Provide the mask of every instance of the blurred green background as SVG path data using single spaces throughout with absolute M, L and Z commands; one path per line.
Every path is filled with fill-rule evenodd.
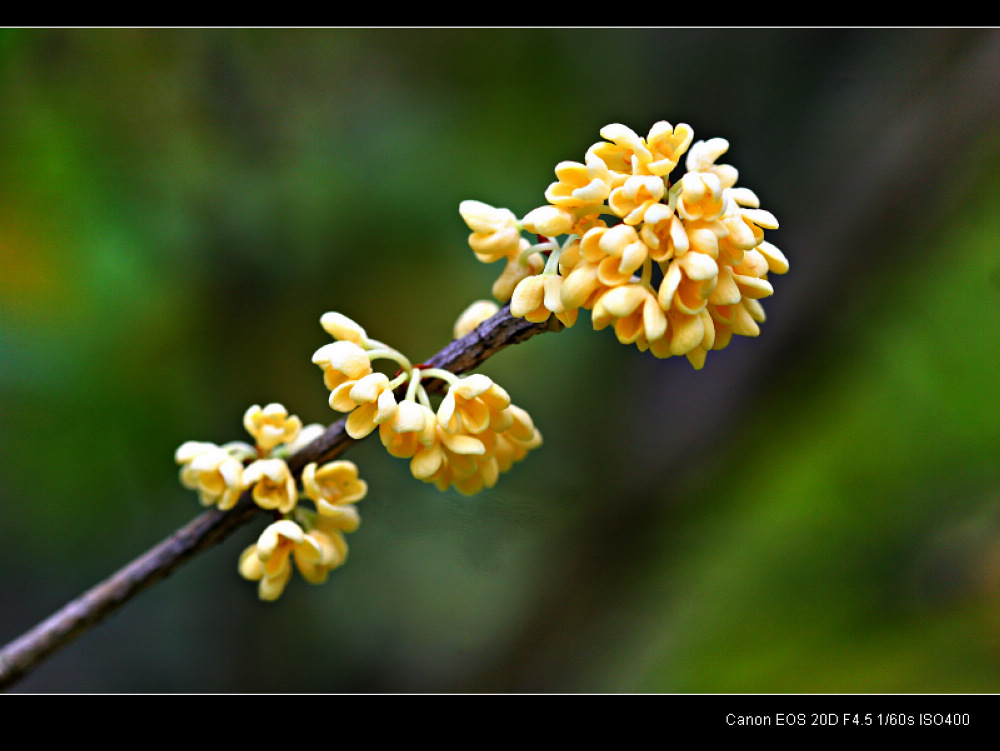
M 791 260 L 791 273 L 777 278 L 760 339 L 736 341 L 695 373 L 683 358 L 659 361 L 581 323 L 504 351 L 483 366 L 534 418 L 546 442 L 488 492 L 469 498 L 419 483 L 372 438 L 350 450 L 370 486 L 348 563 L 317 589 L 296 576 L 278 604 L 261 603 L 235 563 L 264 520 L 189 563 L 63 650 L 16 687 L 16 691 L 330 691 L 1000 692 L 1000 33 L 993 30 L 52 30 L 0 31 L 0 642 L 6 643 L 201 512 L 195 495 L 179 485 L 172 452 L 184 440 L 243 440 L 242 413 L 251 404 L 281 401 L 307 422 L 334 420 L 312 352 L 330 339 L 317 324 L 322 312 L 337 309 L 419 362 L 446 344 L 456 314 L 488 291 L 500 268 L 475 261 L 456 207 L 470 197 L 522 213 L 541 204 L 557 161 L 580 160 L 604 124 L 621 121 L 643 135 L 656 120 L 690 123 L 697 138 L 726 137 L 727 157 L 782 225 L 768 236 Z

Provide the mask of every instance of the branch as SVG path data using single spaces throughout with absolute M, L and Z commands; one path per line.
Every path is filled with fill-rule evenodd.
M 193 556 L 224 540 L 237 529 L 255 517 L 260 510 L 254 503 L 249 490 L 244 492 L 238 504 L 230 511 L 208 510 L 118 571 L 0 650 L 0 689 L 6 689 L 25 676 L 47 658 L 88 629 L 111 614 L 137 594 L 167 575 Z M 473 369 L 504 348 L 548 330 L 560 330 L 559 323 L 532 323 L 510 315 L 507 305 L 496 314 L 462 339 L 453 341 L 428 361 L 427 365 L 460 373 Z M 345 432 L 346 418 L 332 425 L 319 437 L 289 458 L 288 465 L 297 479 L 307 464 L 328 462 L 343 453 L 354 441 Z M 427 384 L 429 389 L 443 385 L 433 380 Z

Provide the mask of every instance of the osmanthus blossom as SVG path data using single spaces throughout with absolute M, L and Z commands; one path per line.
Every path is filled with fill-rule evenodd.
M 479 259 L 484 262 L 492 262 L 516 255 L 528 244 L 520 235 L 521 226 L 515 215 L 508 209 L 494 207 L 479 201 L 467 200 L 460 203 L 459 211 L 472 232 L 469 238 L 469 244 Z
M 307 531 L 298 523 L 290 519 L 283 519 L 270 524 L 262 533 L 256 542 L 245 549 L 240 556 L 238 567 L 240 575 L 251 581 L 259 581 L 258 592 L 260 599 L 270 601 L 278 599 L 285 589 L 293 573 L 293 563 L 305 580 L 313 584 L 319 584 L 325 581 L 330 570 L 339 566 L 346 560 L 347 546 L 340 531 L 318 516 L 313 527 Z
M 415 478 L 434 485 L 442 491 L 452 486 L 464 495 L 471 495 L 496 485 L 499 475 L 510 470 L 515 462 L 523 459 L 530 450 L 541 445 L 542 438 L 525 410 L 511 404 L 505 410 L 507 417 L 504 421 L 506 427 L 499 429 L 488 428 L 474 435 L 462 428 L 453 432 L 445 429 L 439 422 L 435 430 L 435 440 L 418 448 L 411 461 L 411 472 Z
M 222 510 L 229 510 L 235 506 L 246 486 L 243 474 L 243 462 L 236 456 L 225 448 L 209 442 L 187 441 L 179 447 L 175 453 L 175 461 L 182 466 L 180 472 L 180 481 L 186 488 L 198 491 L 200 503 L 204 506 L 217 506 Z M 242 448 L 246 444 L 237 444 Z
M 398 403 L 398 408 L 391 419 L 379 425 L 379 438 L 390 455 L 398 458 L 411 459 L 422 447 L 432 445 L 436 438 L 437 417 L 430 407 L 410 399 L 405 399 Z
M 292 442 L 297 438 L 302 426 L 301 420 L 297 416 L 289 415 L 287 409 L 279 403 L 272 403 L 263 408 L 258 405 L 254 405 L 247 410 L 244 416 L 244 425 L 247 431 L 254 437 L 256 444 L 264 453 L 268 453 L 279 444 Z
M 352 532 L 356 530 L 360 521 L 355 504 L 367 495 L 368 487 L 366 482 L 359 478 L 358 468 L 353 462 L 346 460 L 336 460 L 319 466 L 315 463 L 310 463 L 303 469 L 302 478 L 303 489 L 306 496 L 315 503 L 317 510 L 321 516 L 339 519 L 339 529 L 346 532 Z
M 455 433 L 463 429 L 473 435 L 481 433 L 488 428 L 496 431 L 506 429 L 513 421 L 507 408 L 512 404 L 509 394 L 501 387 L 484 374 L 475 374 L 458 379 L 451 384 L 437 411 L 437 422 L 448 432 Z
M 345 428 L 348 434 L 356 440 L 365 437 L 383 423 L 392 418 L 398 407 L 393 391 L 393 384 L 384 373 L 371 373 L 356 381 L 349 391 L 342 388 L 331 394 L 331 406 L 341 411 L 350 413 Z
M 529 276 L 516 286 L 510 302 L 511 314 L 535 323 L 546 321 L 553 314 L 564 326 L 572 327 L 578 318 L 578 310 L 574 308 L 567 309 L 561 300 L 561 290 L 564 277 L 551 272 Z
M 330 402 L 332 407 L 338 388 L 341 392 L 350 390 L 359 379 L 373 372 L 368 354 L 363 348 L 354 342 L 346 339 L 326 344 L 315 352 L 312 359 L 323 371 L 325 385 L 331 392 Z
M 564 325 L 572 325 L 580 309 L 591 310 L 594 329 L 612 326 L 619 339 L 661 358 L 684 354 L 695 368 L 702 368 L 708 350 L 725 348 L 733 335 L 758 336 L 765 315 L 758 300 L 774 292 L 768 275 L 787 272 L 787 258 L 763 235 L 779 225 L 773 214 L 760 208 L 758 196 L 746 188 L 737 186 L 738 170 L 717 160 L 730 148 L 727 140 L 718 138 L 695 142 L 691 126 L 660 121 L 643 138 L 625 125 L 614 123 L 600 130 L 604 140 L 588 148 L 584 163 L 560 161 L 555 170 L 557 179 L 544 193 L 548 204 L 529 211 L 520 222 L 522 230 L 538 234 L 538 242 L 521 251 L 517 261 L 524 270 L 512 291 L 503 284 L 513 315 L 537 323 L 555 314 Z M 505 209 L 490 209 L 503 218 L 508 249 L 515 245 L 511 229 L 519 223 Z M 504 276 L 514 280 L 513 255 L 508 255 Z M 477 253 L 481 261 L 497 260 Z
M 298 492 L 295 480 L 286 462 L 279 458 L 258 459 L 244 469 L 243 476 L 245 485 L 252 488 L 253 499 L 257 505 L 264 509 L 287 513 L 295 507 L 298 499 Z

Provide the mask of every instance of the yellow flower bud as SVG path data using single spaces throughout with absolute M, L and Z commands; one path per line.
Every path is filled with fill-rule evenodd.
M 554 237 L 566 234 L 572 229 L 576 221 L 572 212 L 555 206 L 548 205 L 535 208 L 524 217 L 522 224 L 525 230 L 544 237 Z
M 362 346 L 367 340 L 367 335 L 364 328 L 351 319 L 337 312 L 327 312 L 320 319 L 321 326 L 336 340 L 344 340 L 353 342 Z

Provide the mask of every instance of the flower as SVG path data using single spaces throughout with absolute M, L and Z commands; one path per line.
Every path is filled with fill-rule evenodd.
M 567 308 L 561 300 L 560 293 L 564 277 L 554 274 L 541 274 L 527 277 L 518 284 L 511 299 L 510 311 L 513 316 L 522 317 L 531 322 L 545 322 L 553 313 L 564 325 L 571 327 L 576 323 L 578 311 L 576 308 Z
M 610 171 L 604 161 L 594 153 L 588 152 L 585 159 L 586 164 L 569 161 L 560 162 L 554 170 L 559 180 L 551 184 L 545 192 L 546 199 L 551 205 L 569 209 L 573 209 L 588 205 L 601 204 L 606 200 L 610 192 L 612 184 Z
M 568 233 L 575 225 L 576 221 L 573 213 L 557 206 L 541 206 L 526 214 L 522 222 L 524 228 L 528 231 L 541 236 L 556 236 Z
M 337 397 L 338 389 L 349 392 L 358 379 L 373 372 L 367 352 L 354 342 L 347 340 L 339 340 L 322 347 L 315 352 L 311 360 L 323 370 L 325 384 L 331 392 L 330 405 L 336 409 L 334 402 Z
M 484 440 L 489 440 L 488 436 L 481 435 L 473 436 L 463 431 L 450 432 L 435 424 L 433 440 L 427 444 L 418 446 L 411 460 L 410 469 L 414 477 L 425 482 L 433 483 L 441 490 L 445 490 L 453 484 L 467 487 L 466 483 L 476 475 L 489 458 Z M 466 494 L 471 494 L 484 487 L 481 481 L 476 490 L 469 490 Z
M 295 481 L 285 461 L 277 458 L 270 459 L 260 459 L 250 464 L 243 472 L 243 480 L 246 487 L 253 487 L 253 498 L 257 505 L 264 509 L 288 513 L 296 506 L 298 493 Z
M 516 217 L 509 209 L 493 207 L 480 201 L 467 200 L 460 203 L 459 213 L 473 232 L 469 237 L 469 243 L 477 257 L 482 262 L 489 263 L 516 255 L 521 247 L 520 229 Z
M 460 379 L 450 386 L 437 411 L 437 422 L 448 432 L 454 434 L 463 430 L 474 435 L 482 432 L 488 428 L 501 431 L 510 425 L 511 419 L 507 409 L 510 405 L 510 398 L 506 391 L 483 374 L 474 374 Z
M 221 510 L 227 510 L 235 506 L 242 492 L 246 488 L 242 462 L 222 447 L 206 442 L 188 441 L 181 445 L 174 454 L 177 463 L 183 465 L 180 471 L 180 481 L 186 488 L 198 491 L 201 504 L 205 506 L 217 505 Z
M 696 369 L 703 366 L 707 350 L 725 348 L 733 335 L 758 336 L 765 315 L 758 300 L 774 292 L 767 274 L 788 272 L 788 261 L 779 249 L 764 239 L 764 231 L 779 227 L 774 215 L 762 209 L 754 192 L 735 185 L 740 174 L 732 165 L 715 163 L 730 147 L 722 137 L 694 142 L 690 125 L 655 122 L 645 138 L 621 123 L 612 123 L 599 131 L 605 141 L 594 144 L 586 153 L 586 163 L 560 162 L 556 168 L 557 181 L 544 192 L 548 205 L 533 209 L 522 221 L 523 228 L 543 235 L 545 240 L 529 258 L 539 257 L 538 270 L 513 269 L 513 255 L 508 256 L 507 280 L 493 288 L 511 301 L 511 315 L 542 323 L 553 313 L 569 326 L 581 309 L 591 310 L 594 329 L 612 326 L 618 338 L 658 357 L 685 355 Z M 686 154 L 685 173 L 671 180 L 671 176 Z M 621 220 L 609 226 L 605 216 Z M 541 253 L 549 256 L 542 266 Z
M 359 439 L 368 435 L 379 425 L 392 417 L 395 413 L 397 406 L 389 378 L 384 373 L 371 373 L 353 382 L 349 390 L 342 386 L 331 394 L 330 403 L 337 410 L 350 413 L 346 423 L 346 431 L 352 438 Z
M 337 460 L 320 466 L 315 463 L 310 463 L 303 469 L 302 478 L 303 488 L 306 496 L 313 500 L 320 515 L 327 517 L 334 517 L 340 520 L 343 531 L 352 532 L 357 528 L 359 521 L 357 511 L 353 504 L 364 498 L 367 493 L 367 483 L 359 478 L 357 466 L 352 462 L 345 460 Z
M 520 461 L 526 456 L 527 452 L 541 445 L 542 441 L 542 436 L 535 426 L 532 419 L 527 411 L 517 406 L 512 404 L 510 410 L 513 420 L 510 426 L 497 436 L 497 444 L 494 456 L 497 461 L 499 472 L 506 472 L 511 468 L 514 462 Z
M 488 428 L 474 435 L 466 431 L 463 423 L 454 431 L 446 430 L 438 421 L 432 442 L 420 446 L 413 456 L 410 467 L 415 478 L 434 484 L 442 491 L 454 486 L 462 494 L 471 495 L 495 485 L 500 474 L 509 470 L 515 462 L 523 459 L 529 450 L 541 444 L 541 435 L 534 426 L 528 413 L 515 405 L 511 404 L 504 410 L 505 418 L 500 424 L 506 426 L 501 429 Z
M 368 339 L 365 329 L 348 317 L 338 312 L 327 312 L 320 319 L 321 326 L 336 340 L 344 340 L 353 342 L 362 347 Z
M 609 288 L 601 295 L 593 306 L 592 323 L 595 330 L 599 330 L 612 323 L 617 337 L 622 344 L 634 344 L 642 337 L 647 343 L 662 338 L 667 329 L 667 318 L 657 299 L 650 290 L 640 284 L 636 283 Z
M 262 409 L 259 405 L 253 405 L 246 412 L 244 416 L 244 425 L 246 429 L 255 439 L 257 445 L 265 454 L 280 443 L 291 443 L 295 441 L 302 427 L 301 420 L 295 416 L 289 416 L 284 406 L 278 403 L 271 403 Z
M 400 458 L 411 458 L 423 446 L 429 446 L 435 441 L 437 422 L 437 417 L 429 407 L 409 399 L 405 399 L 399 402 L 397 410 L 391 418 L 379 425 L 380 440 L 391 455 Z
M 622 217 L 626 225 L 634 225 L 642 223 L 646 210 L 661 200 L 665 191 L 663 179 L 652 175 L 633 175 L 625 180 L 623 184 L 612 191 L 608 200 L 608 205 L 618 216 Z
M 660 121 L 652 126 L 646 138 L 647 146 L 651 154 L 651 161 L 644 165 L 650 174 L 665 177 L 677 166 L 681 157 L 688 149 L 693 139 L 693 131 L 688 125 L 681 123 L 674 127 L 666 121 Z
M 316 527 L 307 532 L 294 520 L 284 519 L 273 523 L 266 528 L 255 543 L 247 547 L 240 556 L 238 567 L 240 574 L 248 580 L 259 581 L 258 592 L 260 599 L 268 601 L 276 600 L 283 592 L 292 574 L 292 561 L 308 582 L 315 584 L 322 583 L 330 570 L 342 564 L 346 558 L 347 548 L 342 536 L 337 529 L 318 519 Z
M 313 546 L 298 548 L 302 553 L 295 556 L 295 562 L 300 573 L 306 581 L 312 584 L 320 584 L 325 581 L 330 571 L 342 565 L 347 560 L 348 548 L 343 532 L 355 532 L 360 522 L 353 507 L 344 507 L 354 511 L 353 515 L 346 513 L 335 516 L 321 514 L 313 520 L 312 528 L 306 533 L 306 537 L 312 541 L 319 552 L 318 556 L 311 551 Z

